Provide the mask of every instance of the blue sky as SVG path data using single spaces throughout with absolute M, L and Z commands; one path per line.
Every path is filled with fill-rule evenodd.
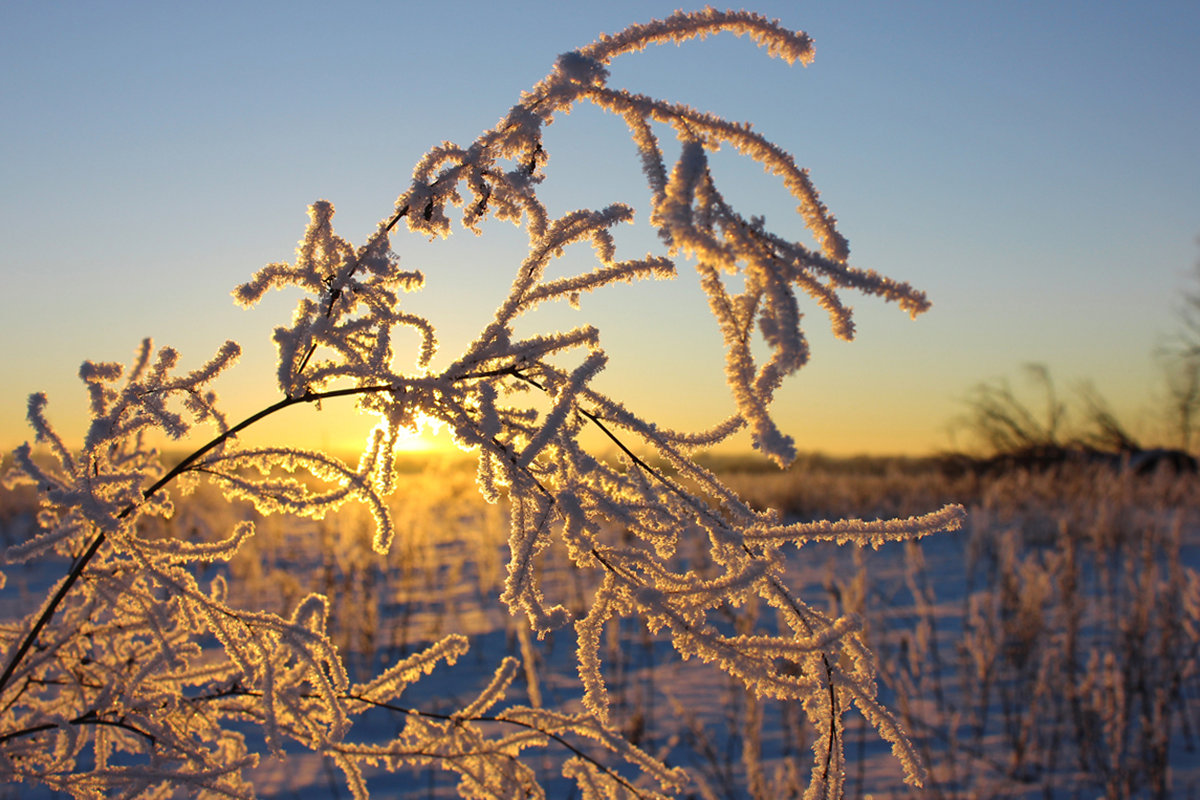
M 935 307 L 916 321 L 876 300 L 854 299 L 860 337 L 850 345 L 832 340 L 818 308 L 807 311 L 814 361 L 778 396 L 778 414 L 803 448 L 855 452 L 929 451 L 951 445 L 945 427 L 974 383 L 1018 375 L 1025 362 L 1045 362 L 1064 388 L 1090 379 L 1136 429 L 1150 430 L 1158 373 L 1152 352 L 1174 328 L 1173 311 L 1200 252 L 1200 4 L 1193 2 L 828 2 L 747 5 L 813 36 L 817 59 L 807 69 L 772 61 L 747 41 L 725 36 L 617 60 L 610 84 L 687 103 L 755 126 L 805 165 L 851 243 L 851 261 L 925 288 Z M 68 435 L 83 430 L 84 399 L 74 376 L 82 359 L 127 360 L 144 335 L 182 350 L 185 366 L 201 363 L 228 337 L 242 342 L 247 355 L 223 390 L 235 417 L 274 400 L 270 330 L 288 318 L 295 297 L 280 295 L 251 313 L 234 307 L 227 293 L 267 261 L 290 260 L 310 202 L 322 197 L 336 204 L 338 232 L 358 242 L 387 214 L 423 152 L 446 138 L 464 144 L 496 122 L 561 53 L 628 24 L 670 14 L 678 2 L 81 3 L 9 2 L 0 7 L 0 272 L 4 355 L 0 365 L 0 445 L 21 441 L 26 395 L 47 390 L 51 413 Z M 603 387 L 666 424 L 703 426 L 728 412 L 715 331 L 687 269 L 670 285 L 624 287 L 585 299 L 583 312 L 548 313 L 545 325 L 597 323 L 613 361 Z M 405 266 L 425 270 L 429 287 L 411 303 L 439 325 L 446 359 L 487 321 L 522 255 L 518 233 L 498 227 L 481 240 L 465 235 L 431 246 L 408 235 L 393 240 Z M 628 200 L 646 217 L 646 196 L 635 154 L 620 123 L 584 108 L 551 126 L 546 197 L 559 210 Z M 801 236 L 786 195 L 755 166 L 730 156 L 717 162 L 728 195 L 778 228 Z M 335 413 L 301 424 L 322 442 L 342 444 L 347 435 Z M 654 238 L 632 230 L 618 241 L 639 256 Z

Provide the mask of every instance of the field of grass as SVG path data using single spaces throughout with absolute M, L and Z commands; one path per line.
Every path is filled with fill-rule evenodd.
M 870 550 L 811 544 L 789 556 L 789 577 L 808 599 L 824 598 L 831 613 L 861 613 L 878 660 L 884 702 L 899 713 L 930 767 L 930 797 L 1198 797 L 1200 787 L 1200 477 L 1165 471 L 1146 476 L 1085 464 L 984 475 L 915 462 L 805 460 L 783 474 L 730 461 L 718 467 L 728 482 L 753 504 L 781 508 L 791 519 L 903 516 L 962 501 L 971 513 L 964 531 Z M 504 654 L 524 662 L 515 701 L 571 709 L 581 702 L 572 629 L 538 640 L 496 600 L 503 587 L 508 523 L 504 507 L 480 500 L 471 468 L 440 461 L 406 473 L 392 499 L 398 538 L 386 557 L 371 550 L 371 523 L 364 509 L 351 506 L 321 521 L 257 518 L 258 533 L 231 562 L 210 568 L 225 571 L 237 604 L 287 614 L 308 592 L 322 592 L 332 599 L 331 629 L 351 671 L 366 675 L 451 631 L 471 637 L 472 651 L 454 666 L 439 668 L 405 704 L 425 712 L 449 711 L 481 689 Z M 634 619 L 606 628 L 603 656 L 615 716 L 629 740 L 694 774 L 692 797 L 792 797 L 805 783 L 813 737 L 800 707 L 756 699 L 706 665 L 681 660 Z M 847 717 L 848 796 L 911 797 L 885 744 L 863 719 Z M 345 797 L 334 769 L 317 757 L 299 753 L 286 759 L 264 759 L 254 778 L 261 797 Z M 182 501 L 160 535 L 214 539 L 254 512 L 202 491 Z M 424 773 L 378 774 L 371 779 L 372 797 L 450 797 L 455 780 L 434 766 Z M 555 601 L 581 607 L 591 587 L 578 585 L 564 553 L 550 548 L 539 563 Z M 10 573 L 3 616 L 9 620 L 37 605 L 56 574 Z M 7 492 L 0 510 L 0 542 L 21 541 L 33 529 L 28 495 Z M 772 627 L 767 608 L 727 608 L 729 630 Z M 390 734 L 405 723 L 405 714 L 382 708 L 357 735 Z M 552 748 L 539 759 L 551 792 L 562 758 Z

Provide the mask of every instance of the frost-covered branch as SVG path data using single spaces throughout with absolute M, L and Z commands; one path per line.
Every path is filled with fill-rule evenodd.
M 622 738 L 612 717 L 599 641 L 607 627 L 634 618 L 672 644 L 678 656 L 708 662 L 759 700 L 796 701 L 818 731 L 808 797 L 839 796 L 844 763 L 842 715 L 855 706 L 894 748 L 910 783 L 921 783 L 923 769 L 900 723 L 876 700 L 876 668 L 856 617 L 824 615 L 786 585 L 785 562 L 814 540 L 875 545 L 958 528 L 963 512 L 957 505 L 901 520 L 795 522 L 749 505 L 691 456 L 748 429 L 755 447 L 782 466 L 797 450 L 771 414 L 775 392 L 810 356 L 800 308 L 811 301 L 826 311 L 835 335 L 852 339 L 855 328 L 844 290 L 880 297 L 914 316 L 930 307 L 923 292 L 848 263 L 849 247 L 808 177 L 787 151 L 747 125 L 608 85 L 611 60 L 649 45 L 729 32 L 748 36 L 775 58 L 808 63 L 812 40 L 758 15 L 709 9 L 636 26 L 566 54 L 498 123 L 467 146 L 444 142 L 416 164 L 411 184 L 365 244 L 356 247 L 334 233 L 332 203 L 314 202 L 293 263 L 271 263 L 233 291 L 237 303 L 251 307 L 272 289 L 300 292 L 291 322 L 276 328 L 278 401 L 231 425 L 209 385 L 234 363 L 241 348 L 230 341 L 202 368 L 177 375 L 178 353 L 143 342 L 131 365 L 86 362 L 80 372 L 91 403 L 92 422 L 79 449 L 68 446 L 49 421 L 45 395 L 31 397 L 28 417 L 45 457 L 23 445 L 6 480 L 35 483 L 41 496 L 38 534 L 5 550 L 4 565 L 66 556 L 73 565 L 21 623 L 0 629 L 7 655 L 0 681 L 0 772 L 78 794 L 195 791 L 239 798 L 253 794 L 245 773 L 260 757 L 237 726 L 256 724 L 269 755 L 297 743 L 336 762 L 355 797 L 367 797 L 365 766 L 414 767 L 435 763 L 458 773 L 463 796 L 543 796 L 522 753 L 556 744 L 571 753 L 561 769 L 586 797 L 664 796 L 684 791 L 688 776 Z M 374 521 L 374 549 L 384 553 L 396 537 L 386 499 L 396 486 L 395 458 L 401 435 L 430 419 L 443 423 L 476 459 L 479 491 L 490 502 L 508 502 L 508 574 L 497 599 L 540 635 L 561 630 L 575 635 L 580 712 L 524 707 L 506 701 L 519 662 L 502 659 L 487 687 L 454 714 L 408 709 L 404 729 L 388 740 L 361 741 L 357 721 L 368 708 L 407 709 L 395 701 L 434 669 L 451 665 L 467 650 L 467 638 L 453 633 L 361 682 L 353 683 L 328 630 L 331 600 L 311 592 L 287 616 L 233 605 L 224 572 L 202 584 L 200 566 L 231 561 L 256 532 L 248 519 L 200 540 L 148 536 L 141 522 L 173 515 L 176 501 L 202 482 L 270 514 L 321 518 L 350 500 L 366 505 Z M 619 282 L 676 279 L 685 260 L 694 266 L 721 336 L 734 414 L 702 431 L 678 431 L 644 418 L 594 386 L 609 359 L 595 327 L 516 333 L 548 303 L 570 304 Z M 528 233 L 528 249 L 501 304 L 464 351 L 439 363 L 435 325 L 402 307 L 404 294 L 424 287 L 422 272 L 401 269 L 391 244 L 402 220 L 420 236 L 449 236 L 453 207 L 463 228 L 481 233 L 489 217 L 515 223 Z M 612 230 L 635 221 L 635 205 L 620 203 L 553 216 L 538 194 L 551 172 L 542 129 L 580 103 L 590 103 L 626 122 L 647 181 L 646 216 L 661 238 L 661 251 L 630 258 L 618 254 Z M 295 404 L 348 401 L 378 420 L 356 465 L 286 444 L 251 448 L 238 438 L 245 429 Z M 726 144 L 776 175 L 792 196 L 818 247 L 784 238 L 725 202 L 707 156 Z M 590 593 L 576 612 L 538 567 L 549 548 L 563 549 Z M 779 625 L 731 632 L 720 622 L 734 608 L 775 608 Z M 547 277 L 567 246 L 590 244 L 596 266 L 565 277 Z M 181 441 L 211 429 L 189 456 L 167 468 L 150 435 Z M 604 459 L 583 444 L 591 427 L 618 451 Z M 408 359 L 394 348 L 398 330 L 417 334 L 418 346 Z M 662 135 L 679 139 L 679 158 L 668 165 Z M 567 742 L 590 740 L 612 764 Z

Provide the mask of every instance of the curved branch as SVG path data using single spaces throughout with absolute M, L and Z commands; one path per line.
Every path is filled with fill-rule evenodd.
M 207 453 L 248 427 L 290 406 L 339 397 L 398 390 L 398 386 L 388 384 L 317 392 L 307 392 L 303 395 L 285 398 L 263 409 L 224 431 L 183 459 L 154 483 L 142 492 L 143 499 L 148 499 L 181 474 Z M 49 623 L 62 601 L 76 583 L 107 537 L 104 531 L 99 531 L 83 553 L 77 558 L 70 571 L 9 660 L 0 678 L 0 692 L 4 691 L 16 670 L 44 627 Z M 136 509 L 136 504 L 129 504 L 117 515 L 116 519 L 125 519 Z
M 339 698 L 394 712 L 450 722 L 486 722 L 507 724 L 536 732 L 552 740 L 578 757 L 587 761 L 610 776 L 636 797 L 641 798 L 647 797 L 626 779 L 613 769 L 577 747 L 560 735 L 526 722 L 498 715 L 463 716 L 425 711 L 374 700 L 352 693 L 338 694 Z M 214 701 L 229 697 L 263 697 L 263 693 L 236 685 L 223 691 L 208 695 L 191 698 L 192 702 Z M 308 699 L 317 698 L 315 694 L 307 693 L 300 696 Z
M 93 709 L 71 720 L 66 724 L 77 725 L 92 725 L 116 727 L 136 734 L 147 740 L 152 746 L 157 744 L 156 736 L 122 720 L 110 720 L 101 718 Z M 43 732 L 61 727 L 61 723 L 44 723 L 27 728 L 0 734 L 0 744 L 25 736 L 31 736 Z

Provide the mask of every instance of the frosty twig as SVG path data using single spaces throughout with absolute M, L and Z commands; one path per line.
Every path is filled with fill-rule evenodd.
M 875 665 L 853 614 L 834 618 L 808 605 L 783 580 L 783 551 L 822 539 L 871 544 L 955 529 L 963 516 L 958 506 L 902 520 L 790 523 L 775 511 L 755 511 L 690 455 L 748 429 L 756 449 L 783 465 L 797 450 L 772 417 L 774 392 L 810 358 L 799 309 L 807 297 L 824 309 L 837 336 L 853 338 L 853 320 L 839 293 L 848 289 L 880 297 L 914 316 L 930 307 L 923 292 L 848 263 L 849 247 L 805 172 L 787 151 L 744 124 L 608 85 L 610 61 L 656 42 L 680 42 L 722 31 L 748 35 L 772 56 L 808 62 L 812 40 L 758 15 L 709 9 L 636 26 L 567 54 L 491 128 L 466 147 L 444 142 L 416 164 L 411 184 L 365 244 L 357 248 L 333 232 L 334 205 L 316 201 L 293 263 L 271 263 L 233 291 L 237 303 L 251 307 L 271 289 L 301 290 L 291 322 L 276 328 L 278 401 L 231 427 L 208 384 L 233 363 L 241 349 L 230 341 L 203 368 L 176 376 L 177 352 L 144 343 L 131 366 L 89 362 L 79 371 L 91 398 L 92 423 L 81 449 L 68 448 L 45 416 L 45 396 L 31 397 L 29 419 L 53 463 L 39 463 L 28 444 L 17 450 L 17 476 L 40 487 L 39 535 L 6 551 L 5 564 L 82 552 L 27 625 L 7 631 L 9 656 L 0 684 L 0 772 L 77 793 L 193 790 L 240 798 L 253 793 L 244 773 L 259 757 L 231 722 L 255 722 L 269 754 L 295 742 L 336 762 L 356 799 L 368 796 L 364 766 L 413 767 L 433 762 L 458 773 L 463 796 L 543 796 L 543 787 L 520 753 L 555 742 L 574 754 L 561 767 L 585 797 L 661 797 L 683 791 L 689 777 L 619 735 L 611 715 L 598 639 L 606 626 L 632 616 L 670 641 L 678 655 L 711 663 L 756 698 L 798 702 L 819 729 L 807 797 L 837 796 L 843 783 L 842 714 L 855 706 L 892 746 L 912 784 L 924 774 L 905 731 L 875 697 Z M 145 536 L 138 521 L 172 515 L 174 498 L 202 480 L 264 513 L 320 518 L 352 499 L 371 511 L 376 551 L 389 549 L 396 533 L 385 498 L 395 489 L 397 442 L 426 419 L 439 420 L 476 459 L 478 489 L 488 501 L 508 500 L 508 574 L 498 599 L 540 635 L 573 628 L 582 711 L 571 712 L 506 704 L 518 661 L 502 659 L 488 685 L 456 714 L 409 713 L 403 731 L 376 741 L 354 741 L 355 722 L 368 707 L 400 708 L 394 700 L 438 665 L 453 663 L 469 646 L 455 632 L 355 684 L 328 632 L 330 597 L 315 592 L 300 599 L 289 617 L 232 604 L 223 574 L 201 585 L 195 565 L 230 560 L 255 531 L 247 519 L 213 542 Z M 592 326 L 517 335 L 516 323 L 550 302 L 570 303 L 617 282 L 676 278 L 682 261 L 692 261 L 722 336 L 733 414 L 703 431 L 675 431 L 643 418 L 593 386 L 609 359 Z M 488 219 L 512 221 L 528 233 L 528 253 L 515 268 L 510 292 L 465 351 L 438 364 L 436 326 L 403 307 L 403 294 L 425 286 L 422 272 L 401 270 L 391 245 L 401 220 L 420 236 L 449 236 L 451 209 L 461 208 L 461 226 L 480 233 Z M 618 257 L 612 230 L 634 220 L 634 207 L 624 202 L 552 216 L 538 194 L 549 174 L 543 127 L 579 103 L 589 103 L 626 121 L 647 180 L 649 216 L 664 250 L 634 258 Z M 251 448 L 238 439 L 240 431 L 293 405 L 343 397 L 378 419 L 356 465 L 287 444 Z M 708 152 L 728 144 L 781 178 L 820 248 L 786 239 L 728 205 L 708 167 Z M 594 576 L 582 612 L 574 614 L 537 567 L 548 547 L 564 549 L 576 569 Z M 181 441 L 201 424 L 217 433 L 169 470 L 146 439 L 153 432 Z M 777 608 L 780 629 L 724 630 L 718 615 L 734 606 Z M 567 246 L 590 243 L 597 265 L 576 275 L 546 277 Z M 579 434 L 592 425 L 619 449 L 615 463 L 588 451 Z M 607 765 L 567 744 L 565 734 L 591 740 L 614 760 Z M 410 360 L 394 351 L 394 333 L 413 331 L 419 342 Z M 669 168 L 660 135 L 679 139 L 679 156 Z M 683 544 L 700 545 L 702 556 L 680 559 Z M 498 736 L 482 722 L 509 723 Z

